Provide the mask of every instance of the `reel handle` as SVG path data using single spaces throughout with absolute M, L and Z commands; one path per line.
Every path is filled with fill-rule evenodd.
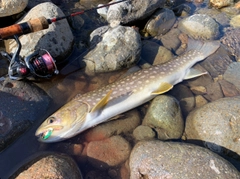
M 36 32 L 41 30 L 46 29 L 50 26 L 48 25 L 51 24 L 51 20 L 49 20 L 42 16 L 36 19 L 32 19 L 26 22 L 21 23 L 19 24 L 15 24 L 7 27 L 1 28 L 0 29 L 0 40 L 5 39 L 12 36 L 17 35 L 27 34 L 32 32 Z

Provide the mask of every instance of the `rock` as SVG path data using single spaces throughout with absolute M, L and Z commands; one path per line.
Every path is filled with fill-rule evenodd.
M 234 57 L 235 57 L 237 61 L 240 61 L 240 53 L 238 49 L 240 49 L 240 41 L 238 37 L 240 36 L 240 28 L 235 28 L 237 29 L 230 30 L 224 33 L 224 35 L 220 40 L 222 44 L 223 44 L 225 48 L 229 50 Z
M 191 91 L 195 94 L 198 95 L 202 95 L 207 93 L 207 91 L 205 87 L 203 86 L 194 86 L 196 87 L 191 87 Z
M 121 3 L 114 5 L 110 6 L 108 9 L 107 16 L 107 20 L 110 24 L 114 22 L 120 22 L 124 24 L 130 23 L 135 21 L 144 19 L 152 14 L 155 10 L 164 6 L 164 4 L 165 0 L 132 0 L 131 3 L 127 2 Z
M 22 12 L 24 10 L 28 3 L 28 0 L 1 0 L 0 3 L 0 17 L 3 17 L 12 15 Z
M 23 58 L 31 54 L 38 49 L 44 49 L 48 51 L 56 59 L 61 59 L 65 58 L 72 49 L 73 37 L 71 30 L 66 20 L 65 19 L 60 21 L 50 24 L 48 29 L 42 30 L 34 33 L 30 33 L 19 37 L 22 44 L 22 48 L 20 54 Z M 55 17 L 59 17 L 64 16 L 63 12 L 57 6 L 52 3 L 47 2 L 38 5 L 31 9 L 28 13 L 19 23 L 23 22 L 43 16 L 50 19 Z M 17 46 L 16 42 L 13 40 L 8 40 L 4 42 L 8 53 L 14 52 Z
M 196 103 L 195 107 L 198 108 L 202 106 L 203 106 L 209 102 L 201 95 L 197 95 L 196 97 L 195 95 L 195 103 Z
M 147 178 L 151 179 L 174 178 L 182 179 L 191 178 L 199 179 L 206 178 L 216 178 L 223 179 L 227 178 L 232 179 L 236 179 L 240 177 L 239 172 L 227 161 L 216 154 L 212 152 L 207 149 L 197 146 L 189 144 L 174 142 L 163 142 L 155 140 L 156 141 L 142 141 L 136 144 L 131 152 L 129 164 L 130 166 L 130 179 L 136 179 Z
M 174 87 L 170 92 L 169 90 L 169 94 L 173 96 L 179 101 L 180 107 L 182 111 L 183 116 L 187 116 L 187 115 L 195 106 L 195 101 L 194 96 L 190 89 L 184 85 L 180 84 L 178 84 L 174 86 Z
M 187 117 L 185 131 L 187 139 L 189 142 L 193 140 L 201 142 L 200 141 L 204 142 L 207 147 L 217 152 L 222 153 L 227 153 L 231 151 L 237 153 L 239 156 L 240 152 L 239 144 L 240 130 L 240 117 L 239 119 L 240 111 L 239 112 L 240 104 L 240 97 L 224 98 L 207 104 L 191 112 Z
M 114 135 L 119 135 L 121 134 L 128 135 L 128 134 L 133 132 L 133 131 L 137 126 L 141 124 L 141 121 L 140 116 L 137 110 L 132 110 L 119 116 L 121 118 L 119 119 L 113 120 L 99 125 L 86 131 L 85 135 L 85 140 L 89 142 L 92 141 L 97 141 L 101 140 L 106 139 Z
M 0 81 L 0 123 L 0 152 L 23 133 L 37 120 L 41 117 L 43 117 L 39 114 L 44 114 L 48 108 L 50 102 L 50 98 L 41 90 L 34 85 L 21 81 L 13 81 L 7 78 L 5 81 Z
M 223 94 L 222 90 L 219 83 L 217 82 L 213 82 L 215 83 L 212 83 L 206 86 L 207 93 L 203 95 L 208 101 L 214 101 L 216 100 L 224 97 Z
M 29 0 L 28 4 L 27 5 L 27 9 L 31 9 L 39 4 L 46 2 L 48 2 L 55 3 L 53 2 L 57 0 Z
M 181 110 L 177 100 L 175 98 L 168 96 L 164 95 L 160 95 L 160 96 L 155 97 L 151 103 L 145 116 L 143 120 L 142 126 L 143 125 L 148 126 L 154 129 L 157 133 L 159 139 L 164 140 L 173 139 L 177 139 L 181 137 L 184 129 L 184 123 L 182 117 Z
M 223 7 L 232 5 L 234 2 L 234 0 L 210 0 L 210 3 L 213 7 L 218 8 L 222 8 Z
M 230 22 L 231 26 L 234 26 L 232 27 L 236 28 L 240 27 L 240 15 L 237 15 L 233 17 Z
M 141 126 L 139 126 L 133 131 L 133 135 L 136 140 L 146 140 L 153 139 L 155 136 L 155 132 L 152 130 L 153 129 L 147 126 L 139 125 Z
M 231 83 L 236 86 L 239 91 L 240 89 L 240 69 L 239 71 L 240 67 L 240 62 L 235 62 L 231 63 L 225 72 L 223 76 L 224 80 L 225 80 Z
M 141 58 L 148 62 L 148 63 L 152 65 L 156 65 L 165 63 L 169 61 L 174 57 L 171 51 L 167 49 L 163 46 L 159 45 L 156 43 L 152 41 L 148 40 L 145 40 L 142 42 L 143 44 L 141 52 Z
M 226 70 L 230 64 L 233 60 L 230 56 L 228 52 L 221 46 L 220 47 L 216 52 L 205 59 L 204 61 L 200 62 L 200 64 L 203 68 L 209 72 L 209 73 L 213 78 L 218 77 L 218 76 L 223 74 Z
M 164 8 L 156 11 L 151 17 L 145 26 L 144 31 L 154 37 L 155 36 L 163 35 L 167 33 L 172 27 L 174 24 L 176 20 L 176 17 L 172 10 Z
M 101 141 L 93 141 L 89 143 L 87 147 L 87 151 L 88 161 L 95 167 L 99 169 L 106 169 L 113 166 L 117 166 L 126 161 L 129 156 L 131 149 L 130 143 L 120 136 L 112 136 L 111 138 L 105 139 Z
M 113 28 L 109 28 L 101 37 L 102 41 L 97 44 L 95 48 L 90 51 L 84 58 L 84 62 L 86 63 L 86 71 L 91 74 L 92 73 L 107 72 L 117 70 L 124 68 L 128 68 L 134 64 L 139 60 L 141 49 L 141 40 L 140 36 L 133 28 L 121 26 L 120 25 Z M 95 38 L 99 38 L 100 35 Z
M 190 36 L 196 39 L 216 39 L 220 33 L 219 31 L 219 27 L 215 20 L 209 16 L 208 15 L 200 14 L 195 14 L 191 16 L 184 19 L 179 22 L 179 29 Z
M 219 83 L 221 86 L 222 91 L 225 97 L 229 97 L 238 96 L 240 93 L 240 91 L 235 87 L 237 86 L 235 86 L 231 83 L 225 80 L 220 80 Z
M 37 179 L 48 178 L 55 179 L 66 178 L 77 179 L 81 179 L 83 178 L 80 171 L 79 171 L 78 167 L 72 158 L 68 157 L 67 155 L 59 154 L 51 154 L 47 155 L 44 155 L 35 159 L 35 160 L 30 162 L 28 165 L 21 169 L 26 169 L 20 173 L 15 177 L 13 178 L 20 179 L 30 179 L 34 178 Z

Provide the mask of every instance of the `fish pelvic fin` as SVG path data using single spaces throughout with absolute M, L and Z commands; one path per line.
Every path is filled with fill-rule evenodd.
M 209 73 L 205 71 L 206 72 L 202 72 L 196 69 L 192 68 L 190 69 L 189 69 L 188 73 L 185 75 L 184 80 L 190 79 L 201 76 Z
M 91 109 L 90 113 L 95 113 L 103 110 L 103 109 L 109 101 L 110 96 L 112 92 L 112 90 L 110 90 L 96 105 Z
M 172 89 L 173 87 L 173 85 L 169 83 L 165 82 L 164 82 L 162 83 L 161 83 L 157 90 L 154 91 L 150 94 L 155 95 L 157 95 L 162 94 Z

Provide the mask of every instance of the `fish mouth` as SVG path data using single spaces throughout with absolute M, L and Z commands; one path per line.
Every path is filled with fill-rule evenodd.
M 43 129 L 40 128 L 36 131 L 35 136 L 39 138 L 44 139 L 45 136 L 50 135 L 47 137 L 51 137 L 49 136 L 51 135 L 53 131 L 58 131 L 64 128 L 63 126 L 59 125 L 53 125 L 55 126 L 50 126 L 46 127 Z

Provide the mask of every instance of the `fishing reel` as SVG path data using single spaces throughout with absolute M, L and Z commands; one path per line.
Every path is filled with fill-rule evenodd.
M 9 54 L 6 52 L 2 51 L 0 52 L 2 56 L 7 58 L 8 59 L 10 63 L 8 69 L 8 74 L 11 80 L 19 80 L 32 77 L 35 79 L 39 77 L 40 78 L 50 78 L 54 75 L 58 74 L 59 72 L 55 63 L 55 61 L 48 51 L 43 49 L 40 49 L 27 56 L 23 59 L 20 55 L 20 51 L 22 46 L 17 35 L 13 36 L 18 46 L 16 50 L 13 54 Z

